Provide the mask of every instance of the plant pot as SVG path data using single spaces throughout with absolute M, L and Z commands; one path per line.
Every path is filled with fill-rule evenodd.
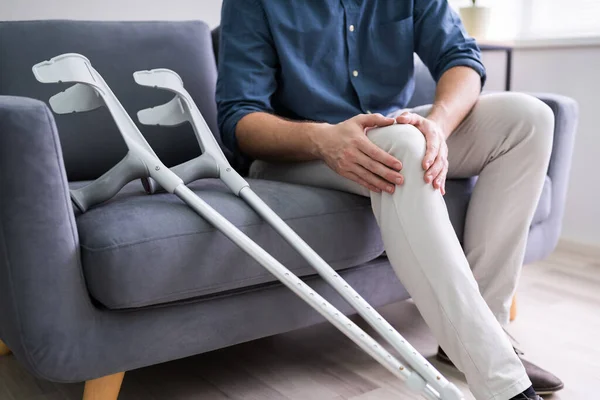
M 460 13 L 462 21 L 469 35 L 477 39 L 485 39 L 491 22 L 491 8 L 488 7 L 472 6 L 470 7 L 465 7 L 460 9 Z

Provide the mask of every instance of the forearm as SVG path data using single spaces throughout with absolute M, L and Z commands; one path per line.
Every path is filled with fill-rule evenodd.
M 289 121 L 271 114 L 259 112 L 246 115 L 238 122 L 235 133 L 239 149 L 252 158 L 273 161 L 311 161 L 319 158 L 319 154 L 316 139 L 319 135 L 326 134 L 326 128 L 331 125 L 323 123 Z
M 479 96 L 481 89 L 481 77 L 476 71 L 468 67 L 459 66 L 450 69 L 442 75 L 437 85 L 435 100 L 430 112 L 428 118 L 436 122 L 442 129 L 447 138 L 458 126 L 471 110 L 475 104 Z

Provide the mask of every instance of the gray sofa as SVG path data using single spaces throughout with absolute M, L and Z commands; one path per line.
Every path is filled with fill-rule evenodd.
M 102 174 L 122 158 L 127 151 L 106 108 L 85 114 L 53 116 L 44 102 L 66 86 L 37 84 L 30 70 L 33 64 L 65 52 L 78 52 L 88 56 L 130 113 L 168 101 L 171 95 L 135 85 L 131 74 L 137 70 L 164 67 L 178 71 L 213 131 L 217 132 L 214 92 L 217 72 L 210 29 L 202 22 L 109 22 L 37 21 L 0 23 L 0 339 L 10 347 L 20 362 L 35 376 L 57 382 L 83 381 L 196 354 L 322 322 L 322 318 L 171 194 L 145 195 L 140 182 L 132 182 L 117 197 L 82 214 L 73 209 L 68 193 L 69 187 L 78 187 Z M 382 254 L 384 249 L 367 199 L 339 192 L 265 181 L 250 181 L 255 191 L 375 307 L 409 298 Z M 543 194 L 530 232 L 526 262 L 542 259 L 554 249 L 559 235 L 578 112 L 574 100 L 551 94 L 538 94 L 556 113 L 554 148 Z M 201 197 L 343 311 L 353 312 L 276 233 L 242 202 L 215 180 L 201 180 L 190 185 Z M 200 154 L 190 125 L 175 128 L 141 127 L 142 132 L 167 165 L 177 164 Z M 447 204 L 457 233 L 460 237 L 474 179 L 448 182 Z M 434 85 L 425 67 L 416 63 L 417 89 L 412 106 L 432 101 Z

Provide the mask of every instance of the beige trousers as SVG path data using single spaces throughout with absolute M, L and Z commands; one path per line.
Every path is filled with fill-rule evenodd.
M 422 133 L 411 125 L 394 125 L 370 130 L 367 135 L 372 142 L 402 161 L 405 184 L 396 188 L 395 194 L 372 192 L 337 174 L 320 161 L 295 164 L 273 164 L 257 161 L 252 165 L 250 177 L 337 189 L 370 197 L 388 257 L 397 275 L 412 297 L 425 320 L 444 350 L 464 374 L 473 393 L 478 400 L 496 399 L 507 400 L 528 388 L 531 384 L 502 327 L 508 323 L 510 305 L 521 270 L 529 227 L 541 193 L 551 151 L 554 119 L 550 108 L 531 96 L 515 93 L 482 95 L 472 111 L 447 141 L 449 152 L 449 179 L 479 176 L 468 208 L 462 248 L 452 227 L 442 195 L 423 180 L 424 172 L 421 166 L 426 144 Z M 411 110 L 425 116 L 430 105 Z

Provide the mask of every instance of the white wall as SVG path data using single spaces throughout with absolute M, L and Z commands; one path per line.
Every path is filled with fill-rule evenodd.
M 576 139 L 562 236 L 566 239 L 600 247 L 600 130 L 598 121 L 600 121 L 600 46 L 584 47 L 529 49 L 516 50 L 514 55 L 513 74 L 513 90 L 537 92 L 551 92 L 569 96 L 578 101 L 580 109 L 580 120 Z M 504 68 L 504 55 L 489 53 L 483 57 L 490 76 L 488 89 L 499 89 L 503 88 Z
M 94 0 L 90 1 L 86 0 L 0 0 L 0 20 L 60 19 L 109 20 L 203 20 L 213 27 L 218 26 L 220 19 L 220 13 L 222 0 Z

